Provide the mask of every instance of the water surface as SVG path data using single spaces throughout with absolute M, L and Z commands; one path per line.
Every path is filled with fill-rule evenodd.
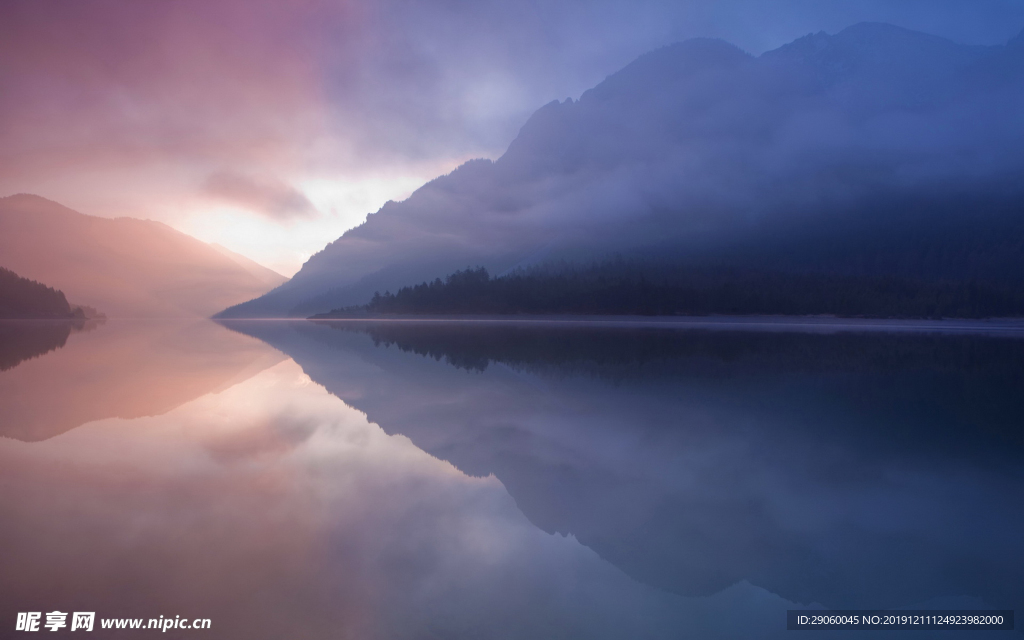
M 17 611 L 96 610 L 98 617 L 209 617 L 219 638 L 749 638 L 786 636 L 785 611 L 791 608 L 1024 608 L 1024 530 L 1024 342 L 1011 326 L 791 326 L 639 326 L 635 323 L 297 322 L 111 322 L 87 332 L 6 327 L 5 345 L 38 344 L 34 354 L 18 353 L 0 374 L 0 622 L 8 633 Z

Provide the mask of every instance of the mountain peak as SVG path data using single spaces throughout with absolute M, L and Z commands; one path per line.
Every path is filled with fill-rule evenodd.
M 883 80 L 894 87 L 909 83 L 934 82 L 970 65 L 991 51 L 991 47 L 963 45 L 944 38 L 885 23 L 863 22 L 851 26 L 833 35 L 821 32 L 805 36 L 779 48 L 762 54 L 762 59 L 774 62 L 802 64 L 817 70 L 824 83 L 830 84 L 860 77 L 875 82 Z
M 889 23 L 867 21 L 854 24 L 839 31 L 834 37 L 840 38 L 861 39 L 884 39 L 907 38 L 917 40 L 946 40 L 938 36 L 917 31 Z
M 60 289 L 74 301 L 96 307 L 113 317 L 159 317 L 206 316 L 228 305 L 263 294 L 284 279 L 229 256 L 211 246 L 161 223 L 131 218 L 106 218 L 83 214 L 43 197 L 29 194 L 18 194 L 0 199 L 0 251 L 5 267 L 24 277 Z
M 5 210 L 10 209 L 18 210 L 22 211 L 27 210 L 36 210 L 41 208 L 52 209 L 62 209 L 71 210 L 58 203 L 38 195 L 27 193 L 19 193 L 0 198 L 0 204 Z
M 0 198 L 0 201 L 7 203 L 14 203 L 26 201 L 41 201 L 52 202 L 41 196 L 33 194 L 21 192 Z
M 502 156 L 493 163 L 469 164 L 398 203 L 391 203 L 308 261 L 296 277 L 268 296 L 225 312 L 229 317 L 303 315 L 366 302 L 375 291 L 394 290 L 476 264 L 496 273 L 535 258 L 589 260 L 616 254 L 685 256 L 686 260 L 729 260 L 747 252 L 735 248 L 748 241 L 763 251 L 788 251 L 789 229 L 820 219 L 823 228 L 846 215 L 845 209 L 904 196 L 923 199 L 922 212 L 945 192 L 987 196 L 987 180 L 1019 175 L 1016 149 L 1023 130 L 1013 105 L 1022 76 L 1014 65 L 996 68 L 988 61 L 1006 47 L 973 47 L 889 24 L 861 23 L 833 35 L 817 32 L 757 58 L 721 40 L 693 39 L 666 46 L 642 56 L 574 101 L 553 101 L 534 112 Z M 966 81 L 982 61 L 998 80 L 976 87 Z M 985 92 L 1004 83 L 1015 90 Z
M 906 54 L 925 55 L 956 49 L 972 49 L 976 48 L 957 44 L 945 38 L 886 23 L 872 22 L 862 22 L 846 28 L 833 35 L 822 32 L 807 35 L 763 55 L 768 58 L 787 57 L 812 57 L 818 55 L 842 55 L 850 57 L 879 59 L 899 57 Z
M 606 81 L 619 77 L 635 75 L 643 73 L 670 71 L 687 74 L 719 67 L 731 67 L 748 60 L 750 56 L 739 48 L 721 39 L 705 38 L 694 38 L 665 46 L 640 56 L 633 62 L 610 76 Z
M 708 38 L 694 38 L 662 47 L 641 56 L 581 96 L 581 101 L 592 99 L 602 100 L 616 97 L 645 95 L 653 91 L 662 91 L 668 85 L 684 83 L 695 76 L 729 70 L 751 60 L 752 56 L 724 40 Z

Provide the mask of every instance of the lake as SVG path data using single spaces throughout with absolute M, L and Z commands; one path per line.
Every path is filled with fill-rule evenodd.
M 93 611 L 99 619 L 210 619 L 211 631 L 170 629 L 163 637 L 270 638 L 716 638 L 847 637 L 849 632 L 786 632 L 788 609 L 1024 609 L 1024 327 L 1017 323 L 894 322 L 709 318 L 684 320 L 558 321 L 117 321 L 88 325 L 0 322 L 0 625 L 11 634 L 18 612 Z M 928 637 L 1020 637 L 1020 632 L 928 632 Z M 904 632 L 873 632 L 855 637 L 906 638 Z

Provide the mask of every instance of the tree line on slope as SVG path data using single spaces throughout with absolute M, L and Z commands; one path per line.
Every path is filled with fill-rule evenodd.
M 589 315 L 707 315 L 711 314 L 832 315 L 850 317 L 907 318 L 970 318 L 1024 316 L 1024 285 L 968 279 L 925 280 L 900 276 L 778 272 L 724 268 L 700 268 L 619 260 L 589 265 L 548 265 L 493 278 L 483 267 L 463 269 L 441 279 L 401 288 L 395 293 L 375 294 L 366 306 L 337 309 L 315 317 L 357 317 L 361 315 L 546 314 Z
M 35 281 L 22 277 L 7 269 L 0 267 L 0 318 L 9 319 L 66 319 L 71 318 L 84 319 L 86 315 L 84 309 L 70 306 L 63 292 Z

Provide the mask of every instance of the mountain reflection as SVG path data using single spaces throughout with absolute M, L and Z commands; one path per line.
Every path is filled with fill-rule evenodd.
M 571 537 L 547 535 L 527 521 L 497 479 L 468 477 L 400 437 L 392 437 L 306 377 L 295 363 L 287 360 L 219 393 L 208 394 L 157 417 L 98 421 L 45 441 L 28 443 L 0 439 L 0 541 L 4 569 L 0 574 L 0 620 L 12 621 L 17 611 L 97 611 L 97 618 L 174 616 L 211 618 L 214 637 L 232 640 L 352 638 L 550 638 L 667 638 L 685 630 L 701 637 L 782 637 L 787 601 L 745 583 L 707 599 L 689 600 L 635 583 Z
M 38 320 L 34 321 L 0 320 L 0 371 L 13 368 L 22 362 L 48 353 L 64 346 L 72 331 L 84 329 L 85 322 L 81 320 Z
M 456 326 L 319 325 L 301 321 L 233 323 L 245 335 L 208 323 L 112 322 L 88 334 L 72 334 L 63 348 L 0 373 L 5 428 L 31 442 L 0 437 L 0 622 L 7 625 L 19 611 L 95 611 L 98 618 L 210 617 L 214 637 L 232 640 L 272 638 L 786 638 L 785 611 L 805 604 L 974 608 L 1020 603 L 1020 442 L 1010 426 L 1018 406 L 1017 343 L 1006 339 L 922 336 L 786 336 L 621 330 L 564 332 L 510 327 L 472 332 Z M 917 414 L 930 398 L 938 404 L 931 413 Z M 1000 636 L 954 632 L 957 638 Z
M 193 399 L 242 380 L 281 360 L 281 356 L 261 343 L 226 330 L 212 322 L 113 321 L 81 333 L 69 322 L 38 322 L 16 323 L 0 322 L 1 354 L 7 370 L 0 372 L 0 436 L 27 441 L 44 440 L 93 420 L 158 415 Z
M 639 581 L 683 595 L 708 595 L 745 580 L 793 601 L 849 608 L 899 607 L 944 597 L 979 596 L 992 605 L 1022 608 L 1024 555 L 1018 541 L 1024 529 L 1021 418 L 1024 414 L 1024 341 L 986 336 L 913 334 L 823 334 L 603 329 L 550 330 L 537 327 L 454 325 L 448 323 L 240 323 L 233 327 L 264 340 L 293 357 L 313 379 L 391 433 L 408 436 L 417 446 L 475 476 L 496 475 L 531 522 L 546 531 L 570 534 Z

